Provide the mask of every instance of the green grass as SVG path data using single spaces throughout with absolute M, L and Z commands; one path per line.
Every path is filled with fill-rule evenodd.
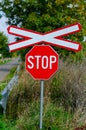
M 13 67 L 10 71 L 8 75 L 7 75 L 5 80 L 10 80 L 14 75 L 17 67 Z
M 41 130 L 75 130 L 77 127 L 85 125 L 86 120 L 85 116 L 86 111 L 83 111 L 83 106 L 78 107 L 78 109 L 73 106 L 72 104 L 76 102 L 75 101 L 83 101 L 83 105 L 85 100 L 81 100 L 82 98 L 85 99 L 84 92 L 86 92 L 86 70 L 86 64 L 81 67 L 81 65 L 78 69 L 78 66 L 74 65 L 69 65 L 68 67 L 68 63 L 63 66 L 62 70 L 59 71 L 57 75 L 50 80 L 45 82 L 44 97 L 43 119 L 43 129 Z M 40 95 L 40 83 L 37 81 L 32 80 L 32 79 L 27 73 L 27 72 L 22 69 L 20 73 L 19 83 L 17 87 L 16 85 L 9 96 L 9 98 L 7 108 L 7 118 L 9 119 L 3 118 L 6 120 L 1 119 L 3 126 L 1 130 L 39 130 L 39 117 L 40 105 L 39 101 Z M 73 108 L 77 111 L 71 111 L 71 108 Z M 78 84 L 78 86 L 76 89 L 76 85 Z M 83 96 L 82 94 L 81 92 L 83 92 Z M 80 91 L 83 90 L 85 90 L 84 91 Z M 83 72 L 82 70 L 83 67 Z M 77 100 L 76 98 L 77 96 Z
M 63 108 L 59 107 L 58 107 L 55 105 L 51 103 L 49 103 L 44 106 L 43 119 L 43 129 L 41 130 L 70 130 L 71 126 L 70 127 L 70 122 L 72 122 L 72 118 L 73 118 L 72 114 L 70 114 L 64 111 Z M 18 119 L 14 128 L 14 130 L 39 130 L 39 109 L 40 111 L 39 106 L 39 102 L 36 102 L 29 105 L 31 106 L 27 107 L 29 108 L 25 110 L 23 115 L 21 115 L 19 119 Z M 13 130 L 12 128 L 11 130 Z
M 4 120 L 3 116 L 0 116 L 0 130 L 5 130 L 5 124 L 3 120 Z
M 2 82 L 0 82 L 0 93 L 2 91 L 11 79 L 13 77 L 16 70 L 16 67 L 13 67 L 10 71 L 8 75 L 6 76 L 4 81 Z M 8 62 L 12 60 L 10 59 L 7 60 L 7 59 L 3 61 L 0 60 L 0 65 L 3 64 L 7 63 Z
M 10 57 L 9 59 L 2 59 L 4 60 L 0 59 L 0 65 L 2 65 L 7 63 L 12 60 L 10 59 Z
M 1 117 L 0 115 L 0 130 L 11 130 L 12 126 L 13 128 L 15 124 L 15 121 L 10 120 L 10 121 L 6 119 L 6 117 L 2 115 Z M 13 129 L 12 128 L 12 130 L 13 130 Z
M 24 113 L 20 115 L 19 119 L 15 121 L 10 120 L 6 120 L 6 118 L 5 117 L 1 117 L 0 121 L 1 125 L 0 130 L 39 130 L 39 109 L 40 111 L 39 106 L 39 102 L 33 102 L 35 103 L 31 103 L 26 109 L 25 111 L 24 109 Z M 51 103 L 49 103 L 44 106 L 43 119 L 43 129 L 41 130 L 74 130 L 69 128 L 71 128 L 70 124 L 72 121 L 73 116 L 70 114 L 64 111 L 63 108 L 59 107 L 58 107 L 55 105 Z
M 0 115 L 0 130 L 11 130 L 11 127 L 14 126 L 14 121 L 10 121 L 6 120 L 6 117 L 2 115 Z M 5 88 L 5 87 L 14 75 L 16 70 L 16 67 L 15 67 L 11 69 L 9 73 L 6 77 L 4 81 L 0 83 L 0 92 Z M 2 97 L 1 93 L 0 94 L 0 100 Z
M 6 77 L 4 81 L 0 83 L 0 93 L 2 91 L 11 79 L 14 75 L 16 70 L 16 67 L 13 67 L 10 71 L 8 75 Z

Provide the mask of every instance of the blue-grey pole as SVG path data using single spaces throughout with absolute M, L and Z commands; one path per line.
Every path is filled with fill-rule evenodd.
M 43 116 L 42 118 L 43 114 L 43 99 L 44 87 L 44 82 L 45 81 L 41 80 L 41 89 L 40 102 L 40 129 L 42 129 L 43 120 Z

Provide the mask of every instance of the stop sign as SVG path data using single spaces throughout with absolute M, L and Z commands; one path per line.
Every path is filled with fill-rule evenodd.
M 26 59 L 26 63 L 25 65 L 26 69 L 33 78 L 37 80 L 47 80 L 57 72 L 58 68 L 58 54 L 55 52 L 53 48 L 52 48 L 48 45 L 37 45 L 35 46 L 27 53 L 25 57 Z

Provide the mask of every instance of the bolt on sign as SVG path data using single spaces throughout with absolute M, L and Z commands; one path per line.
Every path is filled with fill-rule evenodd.
M 47 80 L 57 72 L 58 68 L 58 58 L 59 60 L 58 56 L 59 57 L 57 53 L 52 49 L 54 48 L 52 48 L 48 45 L 37 45 L 33 47 L 26 55 L 26 63 L 25 67 L 26 65 L 26 70 L 30 73 L 33 78 L 37 80 Z
M 27 53 L 26 58 L 26 69 L 31 75 L 34 79 L 41 80 L 46 80 L 50 78 L 51 76 L 55 74 L 55 73 L 58 69 L 58 56 L 57 52 L 56 52 L 50 47 L 48 46 L 51 45 L 56 46 L 62 48 L 76 52 L 80 51 L 81 49 L 81 44 L 77 42 L 72 41 L 64 39 L 63 40 L 63 36 L 66 36 L 80 31 L 81 29 L 81 25 L 78 23 L 74 24 L 71 25 L 67 26 L 66 26 L 62 28 L 51 31 L 47 33 L 42 34 L 42 33 L 29 30 L 14 26 L 9 26 L 7 30 L 8 30 L 8 33 L 13 35 L 18 36 L 23 38 L 23 40 L 20 40 L 16 42 L 11 43 L 7 46 L 9 46 L 10 53 L 11 52 L 22 49 L 22 48 L 26 48 L 30 46 L 33 46 L 37 44 L 44 43 L 45 45 L 40 46 L 38 45 L 33 48 L 32 49 L 31 51 Z

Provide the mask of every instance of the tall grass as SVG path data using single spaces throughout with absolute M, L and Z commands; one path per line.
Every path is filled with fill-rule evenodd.
M 52 80 L 51 93 L 51 98 L 56 104 L 56 102 L 63 106 L 65 106 L 63 107 L 67 110 L 71 109 L 69 110 L 75 111 L 80 107 L 82 106 L 83 108 L 86 104 L 86 67 L 85 63 L 79 64 L 75 65 L 77 64 L 68 64 L 66 61 L 65 63 L 61 62 L 60 63 L 61 69 L 59 71 L 56 75 Z
M 66 129 L 64 130 L 70 130 L 68 129 L 72 126 L 70 126 L 70 122 L 72 122 L 72 115 L 71 115 L 66 112 L 61 108 L 60 107 L 58 108 L 53 104 L 48 102 L 44 107 L 43 122 L 43 129 L 41 130 L 62 130 Z M 17 124 L 15 128 L 15 129 L 28 130 L 38 130 L 39 128 L 39 102 L 33 102 L 35 103 L 31 103 L 29 107 L 26 107 L 28 108 L 24 111 L 23 115 L 20 115 L 19 120 L 18 119 Z
M 79 126 L 86 125 L 86 62 L 81 63 L 77 64 L 73 64 L 68 62 L 63 62 L 65 61 L 61 60 L 59 65 L 60 67 L 58 72 L 49 81 L 45 81 L 44 98 L 44 125 L 45 123 L 43 130 L 75 130 L 73 129 Z M 24 130 L 30 130 L 28 129 L 38 130 L 39 122 L 38 123 L 39 117 L 39 107 L 40 87 L 40 81 L 34 81 L 30 76 L 24 69 L 24 65 L 22 65 L 21 68 L 20 77 L 19 81 L 18 86 L 14 86 L 14 87 L 9 97 L 7 107 L 7 117 L 11 119 L 16 119 L 18 120 L 16 125 L 15 130 L 19 129 Z

